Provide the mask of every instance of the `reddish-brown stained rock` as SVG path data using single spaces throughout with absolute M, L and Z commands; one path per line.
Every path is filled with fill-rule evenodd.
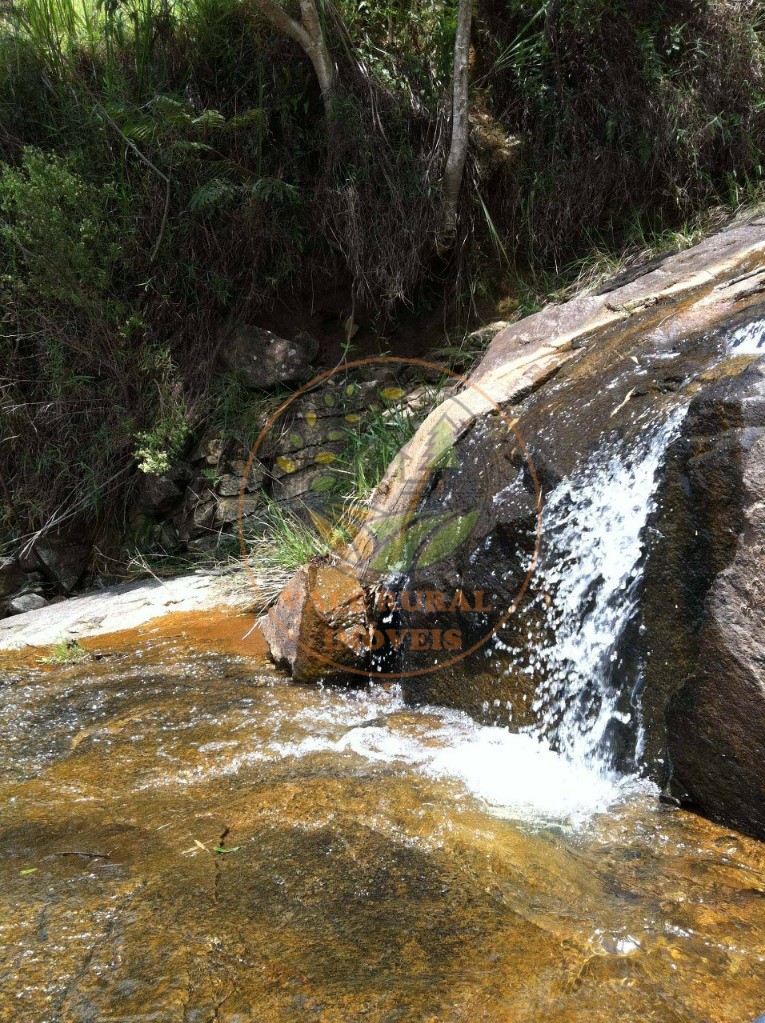
M 358 670 L 364 668 L 367 656 L 367 612 L 365 594 L 358 582 L 350 574 L 328 565 L 308 564 L 296 573 L 262 623 L 261 629 L 276 664 L 290 671 L 297 682 L 316 682 L 327 676 L 338 675 L 340 665 Z

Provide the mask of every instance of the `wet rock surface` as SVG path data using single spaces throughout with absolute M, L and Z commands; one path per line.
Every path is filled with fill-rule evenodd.
M 649 553 L 644 581 L 636 573 L 623 584 L 636 587 L 633 610 L 623 623 L 625 631 L 603 671 L 608 686 L 623 691 L 602 740 L 614 762 L 625 768 L 642 762 L 683 801 L 710 817 L 765 837 L 765 594 L 762 583 L 765 566 L 765 406 L 762 367 L 747 356 L 727 358 L 703 336 L 682 347 L 621 344 L 620 358 L 587 369 L 587 354 L 569 363 L 554 382 L 525 404 L 517 421 L 517 431 L 528 439 L 541 490 L 549 497 L 602 447 L 629 451 L 641 434 L 690 403 L 690 410 L 656 488 L 659 508 L 648 522 L 640 543 Z M 457 444 L 458 470 L 442 471 L 420 515 L 437 517 L 478 511 L 469 542 L 433 565 L 415 565 L 416 587 L 419 591 L 485 593 L 493 607 L 505 611 L 517 599 L 533 556 L 535 524 L 532 481 L 500 417 L 490 417 Z M 560 717 L 569 712 L 550 684 L 550 661 L 539 653 L 572 631 L 555 608 L 562 572 L 577 572 L 576 564 L 560 566 L 549 515 L 542 530 L 538 566 L 518 609 L 493 639 L 439 673 L 426 673 L 434 654 L 406 650 L 398 662 L 402 670 L 423 672 L 403 682 L 409 700 L 458 707 L 484 720 L 547 731 L 554 741 Z M 501 617 L 428 613 L 420 608 L 397 619 L 400 628 L 460 629 L 463 650 L 481 642 Z M 602 697 L 583 680 L 582 713 L 596 719 Z M 639 361 L 642 371 L 638 388 L 629 361 Z M 614 531 L 623 528 L 616 513 L 604 506 L 603 515 L 614 515 Z M 589 614 L 584 593 L 582 635 Z M 569 515 L 580 515 L 572 493 Z
M 625 487 L 630 485 L 630 451 L 640 452 L 643 438 L 651 436 L 690 400 L 707 368 L 723 357 L 720 339 L 706 332 L 682 336 L 647 319 L 603 332 L 592 345 L 582 345 L 547 384 L 502 415 L 493 411 L 469 426 L 453 448 L 451 465 L 431 473 L 413 523 L 464 523 L 451 552 L 431 560 L 413 557 L 403 585 L 423 593 L 452 594 L 461 589 L 468 595 L 468 606 L 479 592 L 493 611 L 482 615 L 472 611 L 442 614 L 420 608 L 400 615 L 401 628 L 458 629 L 461 653 L 479 645 L 458 663 L 440 672 L 420 675 L 405 683 L 411 700 L 454 706 L 493 721 L 522 726 L 534 723 L 540 714 L 530 706 L 545 682 L 547 666 L 535 660 L 535 652 L 554 641 L 550 608 L 561 580 L 554 581 L 561 557 L 548 503 L 555 491 L 571 490 L 556 515 L 582 516 L 581 502 L 598 484 L 597 467 L 599 452 L 624 453 Z M 398 660 L 402 671 L 416 671 L 453 660 L 453 653 L 404 650 Z M 633 717 L 633 737 L 621 746 L 620 756 L 629 758 L 637 720 Z M 628 662 L 616 659 L 608 672 L 616 679 Z M 735 361 L 725 372 L 738 373 L 750 360 Z M 615 509 L 603 506 L 602 516 L 616 515 Z M 502 655 L 507 648 L 516 652 L 512 659 Z
M 762 734 L 758 724 L 745 729 L 748 714 L 760 720 L 763 664 L 756 637 L 749 652 L 729 650 L 719 636 L 754 615 L 763 553 L 754 539 L 744 560 L 750 580 L 727 587 L 728 610 L 706 628 L 704 603 L 710 583 L 738 550 L 740 535 L 758 536 L 761 527 L 730 496 L 747 485 L 737 468 L 742 441 L 730 429 L 746 430 L 752 509 L 759 503 L 754 464 L 760 458 L 752 432 L 762 417 L 759 393 L 747 396 L 745 415 L 733 392 L 746 383 L 753 356 L 728 356 L 722 329 L 761 316 L 760 269 L 707 289 L 702 288 L 669 310 L 651 301 L 631 312 L 624 294 L 643 285 L 632 281 L 605 302 L 608 309 L 627 311 L 628 320 L 580 338 L 560 361 L 536 374 L 536 384 L 502 410 L 477 413 L 469 387 L 450 402 L 453 419 L 430 420 L 378 493 L 382 543 L 362 560 L 359 575 L 373 603 L 387 586 L 393 599 L 373 610 L 377 633 L 396 638 L 374 663 L 374 671 L 400 675 L 409 702 L 456 707 L 488 722 L 533 729 L 567 749 L 573 721 L 581 734 L 590 729 L 589 751 L 627 769 L 646 761 L 656 773 L 669 746 L 675 789 L 702 811 L 760 835 L 762 796 Z M 686 447 L 686 480 L 663 474 L 656 501 L 673 504 L 673 521 L 657 524 L 652 495 L 670 438 L 691 404 L 691 414 L 678 445 Z M 716 684 L 737 706 L 724 721 L 724 697 L 712 699 L 710 688 L 687 678 L 700 655 L 729 682 Z M 500 334 L 475 376 L 480 385 L 501 376 L 508 343 Z M 595 298 L 552 316 L 555 329 L 572 332 L 582 315 L 595 315 Z M 580 593 L 563 575 L 580 572 L 576 557 L 589 559 L 596 532 L 601 548 Z M 425 443 L 445 421 L 452 438 L 448 460 L 437 460 Z M 645 553 L 666 530 L 678 544 L 655 557 L 644 580 Z M 561 545 L 582 515 L 578 547 Z M 612 542 L 603 526 L 613 512 L 607 501 L 616 502 Z M 687 444 L 687 430 L 707 436 L 703 443 Z M 528 343 L 521 323 L 515 331 L 518 350 Z M 538 534 L 540 508 L 549 529 Z M 652 602 L 658 579 L 665 596 Z
M 368 591 L 383 584 L 424 597 L 425 611 L 418 602 L 378 621 L 410 636 L 429 629 L 440 641 L 418 649 L 397 644 L 382 657 L 384 667 L 417 676 L 408 694 L 415 701 L 442 703 L 508 720 L 530 696 L 545 680 L 530 656 L 517 677 L 506 682 L 480 645 L 500 626 L 505 647 L 523 651 L 549 632 L 545 610 L 555 595 L 526 579 L 534 559 L 539 506 L 562 484 L 587 485 L 588 467 L 600 449 L 637 444 L 671 418 L 673 410 L 689 400 L 695 379 L 721 354 L 710 333 L 723 324 L 754 315 L 761 304 L 763 248 L 761 224 L 740 226 L 649 268 L 603 294 L 581 296 L 560 307 L 550 307 L 499 332 L 467 386 L 436 408 L 394 463 L 371 499 L 380 537 L 358 541 L 351 559 Z M 484 615 L 427 611 L 427 593 L 438 593 L 447 601 L 459 589 L 485 593 L 493 610 Z M 450 627 L 458 630 L 463 660 L 459 669 L 430 670 L 455 661 L 442 639 Z M 620 736 L 621 757 L 635 754 L 635 722 L 631 736 Z M 407 536 L 398 546 L 389 539 L 396 532 Z M 598 692 L 587 695 L 595 711 Z
M 349 743 L 383 723 L 403 741 L 436 742 L 441 718 L 408 710 L 379 690 L 355 694 L 295 686 L 265 673 L 243 644 L 235 652 L 183 622 L 185 638 L 154 632 L 87 641 L 90 662 L 46 668 L 36 656 L 0 660 L 3 698 L 0 711 L 0 1021 L 58 1023 L 203 1020 L 312 1023 L 457 1021 L 611 1023 L 616 1017 L 670 1023 L 736 1023 L 755 1018 L 762 1006 L 761 967 L 765 946 L 762 914 L 765 864 L 762 845 L 639 795 L 577 832 L 558 823 L 504 820 L 449 781 L 387 759 L 362 757 Z
M 713 384 L 693 401 L 680 435 L 670 451 L 653 528 L 656 538 L 647 565 L 643 617 L 645 632 L 642 660 L 649 757 L 661 765 L 674 795 L 710 815 L 765 838 L 765 517 L 765 368 L 759 361 L 734 379 Z

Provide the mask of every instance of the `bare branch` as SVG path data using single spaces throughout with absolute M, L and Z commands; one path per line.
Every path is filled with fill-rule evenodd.
M 255 0 L 255 6 L 274 26 L 297 42 L 308 52 L 311 45 L 311 37 L 303 26 L 288 15 L 284 9 L 271 0 Z

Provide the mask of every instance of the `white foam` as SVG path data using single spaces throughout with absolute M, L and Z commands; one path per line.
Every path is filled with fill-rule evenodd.
M 431 777 L 457 782 L 471 795 L 480 800 L 498 815 L 534 822 L 554 821 L 580 827 L 596 814 L 605 812 L 635 792 L 646 789 L 645 783 L 603 769 L 595 760 L 589 765 L 582 762 L 573 763 L 532 735 L 513 733 L 504 728 L 478 725 L 465 716 L 452 714 L 439 729 L 430 728 L 421 735 L 403 734 L 386 726 L 354 728 L 336 745 L 335 749 L 352 751 L 370 760 L 411 765 Z
M 730 353 L 738 355 L 752 354 L 757 355 L 765 355 L 765 318 L 755 320 L 740 326 L 731 332 L 727 340 L 727 348 Z
M 288 742 L 272 741 L 265 750 L 268 759 L 302 758 L 316 754 L 360 757 L 371 763 L 398 766 L 454 785 L 455 798 L 473 797 L 494 814 L 531 823 L 557 822 L 579 828 L 595 815 L 606 811 L 638 791 L 646 791 L 646 783 L 608 770 L 594 758 L 573 762 L 551 749 L 543 739 L 497 727 L 480 725 L 465 713 L 430 707 L 404 708 L 399 687 L 373 687 L 364 698 L 330 690 L 309 696 L 319 704 L 289 717 L 293 733 Z M 293 734 L 297 718 L 306 732 L 302 736 Z
M 641 574 L 645 526 L 653 506 L 658 471 L 684 412 L 682 408 L 665 424 L 645 435 L 628 456 L 618 448 L 600 450 L 576 473 L 562 482 L 550 495 L 545 508 L 544 561 L 537 573 L 539 607 L 547 625 L 547 637 L 534 650 L 510 648 L 511 670 L 539 668 L 541 677 L 533 707 L 539 724 L 532 730 L 553 739 L 573 763 L 581 767 L 602 753 L 601 743 L 612 719 L 630 720 L 618 711 L 619 687 L 614 685 L 612 666 L 616 642 L 636 611 L 637 585 Z

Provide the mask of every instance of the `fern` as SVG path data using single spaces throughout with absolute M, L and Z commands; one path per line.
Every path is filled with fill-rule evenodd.
M 170 149 L 174 157 L 185 158 L 198 156 L 215 151 L 207 144 L 186 139 L 181 139 L 171 142 Z
M 263 126 L 265 120 L 264 111 L 260 108 L 252 108 L 232 117 L 221 126 L 228 133 L 244 129 L 248 130 Z
M 223 128 L 226 124 L 226 119 L 219 111 L 212 109 L 207 109 L 197 117 L 193 119 L 192 124 L 196 127 L 205 130 L 218 130 Z
M 252 197 L 265 202 L 283 202 L 287 204 L 294 204 L 299 201 L 300 196 L 297 187 L 274 177 L 261 177 L 252 184 L 250 191 Z
M 190 208 L 197 212 L 207 212 L 211 210 L 228 204 L 234 201 L 240 191 L 234 184 L 222 178 L 213 178 L 196 188 L 191 198 Z

